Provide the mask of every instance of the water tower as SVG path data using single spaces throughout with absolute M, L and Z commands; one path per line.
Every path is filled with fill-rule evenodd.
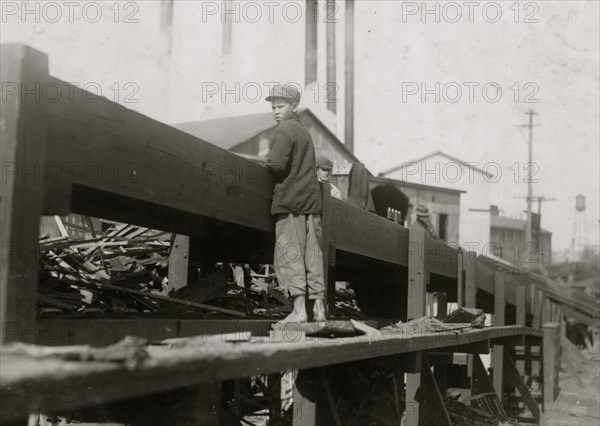
M 585 212 L 586 204 L 585 195 L 579 194 L 576 196 L 575 211 L 576 209 L 574 220 L 571 249 L 576 253 L 581 253 L 587 245 L 586 220 Z

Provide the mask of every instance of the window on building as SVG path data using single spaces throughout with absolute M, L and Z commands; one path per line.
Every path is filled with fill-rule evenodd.
M 447 235 L 447 231 L 448 215 L 446 214 L 439 214 L 439 218 L 438 235 L 441 240 L 446 241 Z

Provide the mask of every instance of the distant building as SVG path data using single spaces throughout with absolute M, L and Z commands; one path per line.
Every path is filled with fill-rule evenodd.
M 464 192 L 461 199 L 457 242 L 481 255 L 490 242 L 490 183 L 494 181 L 494 175 L 485 168 L 476 167 L 480 163 L 471 163 L 463 161 L 441 151 L 438 151 L 414 160 L 404 162 L 400 165 L 384 171 L 379 175 L 384 177 L 427 186 L 448 188 Z
M 516 219 L 500 216 L 499 211 L 497 206 L 491 206 L 490 213 L 491 224 L 490 229 L 490 248 L 489 252 L 483 254 L 493 254 L 503 259 L 520 266 L 527 264 L 531 265 L 540 264 L 545 267 L 549 266 L 551 262 L 551 251 L 552 253 L 551 241 L 552 233 L 540 227 L 539 237 L 534 233 L 532 237 L 534 241 L 539 238 L 539 245 L 528 247 L 526 243 L 525 232 L 526 220 Z
M 395 198 L 394 192 L 399 191 L 405 198 L 404 207 L 399 206 L 394 208 L 401 210 L 406 227 L 416 220 L 416 207 L 420 204 L 428 208 L 431 222 L 434 226 L 440 239 L 448 243 L 456 244 L 458 240 L 460 217 L 460 203 L 461 195 L 464 191 L 396 180 L 379 177 L 370 177 L 369 185 L 377 213 L 384 216 L 387 207 L 385 202 L 386 198 Z

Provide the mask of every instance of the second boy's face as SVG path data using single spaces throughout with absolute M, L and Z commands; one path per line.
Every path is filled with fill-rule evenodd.
M 283 99 L 275 98 L 272 103 L 272 110 L 274 118 L 278 123 L 293 118 L 297 108 L 295 104 L 292 104 L 287 101 Z

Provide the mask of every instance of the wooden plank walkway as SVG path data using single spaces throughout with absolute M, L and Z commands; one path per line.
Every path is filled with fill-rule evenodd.
M 168 348 L 161 346 L 149 346 L 148 351 L 151 356 L 134 371 L 128 371 L 119 363 L 66 361 L 50 358 L 36 358 L 12 354 L 4 348 L 0 354 L 0 398 L 3 410 L 3 420 L 13 420 L 40 409 L 48 413 L 132 398 L 176 389 L 193 385 L 215 383 L 226 380 L 289 370 L 313 368 L 376 357 L 381 357 L 404 353 L 465 345 L 482 341 L 525 335 L 541 337 L 541 334 L 525 327 L 507 326 L 476 329 L 458 334 L 452 333 L 422 333 L 411 335 L 366 336 L 330 339 L 308 339 L 300 342 L 269 342 L 269 337 L 260 337 L 251 342 L 237 343 L 219 342 L 184 348 Z M 289 329 L 290 340 L 294 337 L 293 329 Z

